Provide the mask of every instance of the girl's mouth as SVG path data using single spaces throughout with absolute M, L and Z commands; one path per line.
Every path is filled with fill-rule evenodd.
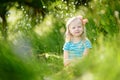
M 74 32 L 77 33 L 81 33 L 79 32 Z

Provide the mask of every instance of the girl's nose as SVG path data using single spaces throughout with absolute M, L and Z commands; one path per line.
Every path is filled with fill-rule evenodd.
M 80 28 L 76 27 L 75 30 L 78 30 Z

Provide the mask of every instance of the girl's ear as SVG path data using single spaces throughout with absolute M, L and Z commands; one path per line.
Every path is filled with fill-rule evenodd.
M 88 21 L 88 19 L 83 19 L 83 24 L 85 25 Z

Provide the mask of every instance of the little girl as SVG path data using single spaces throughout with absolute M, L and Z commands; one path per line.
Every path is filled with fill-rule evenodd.
M 71 18 L 67 21 L 66 26 L 66 30 L 65 43 L 63 47 L 64 53 L 64 66 L 68 65 L 71 61 L 72 60 L 77 58 L 81 58 L 83 56 L 87 55 L 90 48 L 92 48 L 91 44 L 89 40 L 86 36 L 86 31 L 85 33 L 86 29 L 85 31 L 85 25 L 88 21 L 87 19 L 83 19 L 82 16 L 79 16 Z

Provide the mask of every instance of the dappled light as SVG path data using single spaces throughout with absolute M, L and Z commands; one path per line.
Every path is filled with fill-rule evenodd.
M 51 33 L 49 32 L 53 29 L 53 25 L 51 25 L 55 22 L 54 21 L 52 14 L 51 16 L 47 16 L 43 21 L 41 24 L 36 25 L 35 29 L 34 30 L 37 34 L 41 36 L 46 36 L 44 35 Z
M 8 1 L 10 0 L 5 0 L 0 2 L 0 80 L 57 80 L 120 80 L 120 68 L 119 70 L 120 64 L 120 27 L 120 1 L 118 0 L 61 0 L 21 0 L 23 1 L 18 0 Z M 92 48 L 90 50 L 88 55 L 75 61 L 68 66 L 64 66 L 63 61 L 63 45 L 65 41 L 66 22 L 70 17 L 78 16 L 82 14 L 83 18 L 88 18 L 88 22 L 86 25 L 86 35 L 90 40 L 92 44 Z
M 22 18 L 23 14 L 22 15 L 22 11 L 19 10 L 19 11 L 15 9 L 17 8 L 13 7 L 9 10 L 9 14 L 7 15 L 8 17 L 7 22 L 8 20 L 8 24 L 11 26 L 10 29 L 11 29 L 12 26 L 15 25 L 16 21 L 21 18 Z

